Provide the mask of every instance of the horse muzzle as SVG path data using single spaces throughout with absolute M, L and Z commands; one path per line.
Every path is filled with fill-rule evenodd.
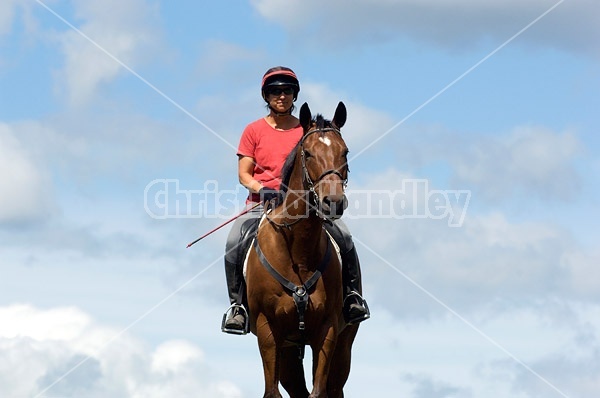
M 348 206 L 348 202 L 347 198 L 345 194 L 337 194 L 333 195 L 327 195 L 323 197 L 319 204 L 319 209 L 323 216 L 332 219 L 338 219 L 342 217 L 344 211 Z

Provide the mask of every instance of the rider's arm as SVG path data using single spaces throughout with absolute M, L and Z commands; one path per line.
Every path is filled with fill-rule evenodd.
M 253 158 L 249 156 L 239 156 L 238 167 L 238 174 L 239 182 L 251 192 L 258 192 L 262 188 L 262 184 L 258 181 L 254 179 L 254 172 L 255 162 Z

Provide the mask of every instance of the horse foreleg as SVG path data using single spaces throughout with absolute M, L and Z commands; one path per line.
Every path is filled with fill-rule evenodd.
M 265 315 L 261 313 L 257 316 L 256 326 L 257 330 L 256 333 L 260 352 L 263 364 L 263 368 L 265 384 L 265 393 L 263 398 L 282 398 L 278 387 L 279 381 L 279 361 L 277 349 L 277 342 L 270 325 Z
M 337 338 L 337 329 L 330 325 L 325 331 L 319 342 L 312 347 L 313 353 L 313 388 L 309 398 L 320 398 L 327 397 L 326 391 L 328 374 L 336 344 Z
M 280 380 L 283 387 L 287 391 L 291 398 L 307 398 L 309 395 L 306 384 L 303 365 L 298 346 L 293 345 L 282 348 L 280 358 Z
M 327 383 L 327 388 L 328 398 L 344 398 L 343 388 L 349 376 L 351 364 L 351 348 L 358 330 L 358 324 L 348 326 L 339 334 L 331 365 Z

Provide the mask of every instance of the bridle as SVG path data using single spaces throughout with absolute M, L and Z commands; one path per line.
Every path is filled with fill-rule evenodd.
M 315 187 L 322 179 L 331 174 L 337 175 L 341 180 L 345 191 L 348 181 L 347 175 L 345 179 L 344 177 L 338 169 L 331 169 L 325 170 L 314 182 L 310 176 L 306 164 L 306 157 L 304 147 L 304 141 L 311 135 L 318 132 L 323 133 L 332 131 L 341 136 L 341 133 L 339 129 L 332 127 L 328 127 L 326 128 L 316 128 L 307 132 L 303 137 L 300 144 L 300 151 L 303 176 L 303 184 L 307 184 L 304 188 L 308 190 L 312 196 L 313 203 L 309 203 L 316 211 L 318 216 L 324 219 L 328 219 L 322 212 L 320 209 L 320 199 L 315 189 Z
M 311 135 L 315 133 L 324 133 L 332 131 L 341 136 L 341 132 L 339 129 L 332 127 L 327 127 L 323 128 L 316 128 L 308 131 L 302 138 L 300 142 L 300 151 L 303 180 L 303 189 L 309 192 L 308 204 L 315 212 L 317 216 L 326 222 L 332 222 L 322 211 L 320 207 L 320 199 L 315 187 L 322 179 L 331 174 L 337 175 L 342 180 L 343 188 L 345 191 L 348 181 L 348 177 L 345 178 L 339 170 L 335 169 L 330 169 L 323 171 L 315 181 L 311 178 L 306 165 L 306 153 L 304 147 L 305 140 Z M 273 220 L 269 215 L 269 209 L 272 203 L 268 203 L 265 207 L 265 212 L 267 220 L 273 225 L 280 228 L 284 227 L 289 229 L 293 225 L 300 221 L 303 217 L 299 217 L 289 223 L 287 222 L 279 223 Z

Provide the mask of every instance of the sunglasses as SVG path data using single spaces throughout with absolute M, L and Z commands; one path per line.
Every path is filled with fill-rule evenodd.
M 280 96 L 282 93 L 286 95 L 291 95 L 294 93 L 294 89 L 291 87 L 286 87 L 284 88 L 272 88 L 267 92 L 271 95 Z

